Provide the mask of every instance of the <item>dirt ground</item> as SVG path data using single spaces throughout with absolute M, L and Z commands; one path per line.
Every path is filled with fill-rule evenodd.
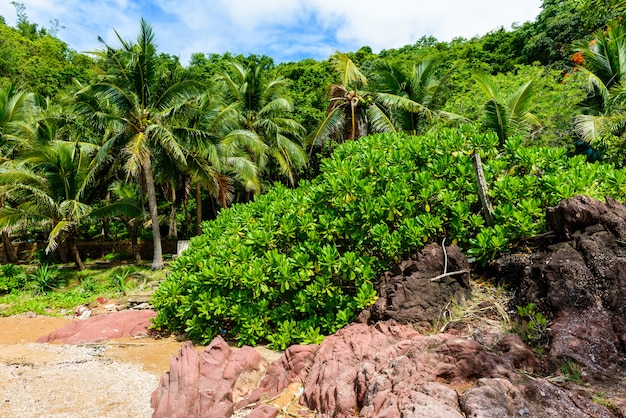
M 168 371 L 171 357 L 177 353 L 183 343 L 172 338 L 120 338 L 101 343 L 74 345 L 36 343 L 37 338 L 60 328 L 74 319 L 39 316 L 20 315 L 0 318 L 0 418 L 33 417 L 79 418 L 86 417 L 150 417 L 153 411 L 149 404 L 152 391 L 157 388 L 161 375 Z M 262 347 L 256 349 L 270 362 L 276 360 L 281 354 Z M 290 392 L 281 403 L 281 407 L 292 402 L 294 395 Z
M 61 327 L 73 319 L 23 315 L 0 318 L 0 417 L 102 417 L 151 417 L 150 394 L 157 387 L 160 376 L 168 370 L 171 356 L 176 354 L 182 343 L 173 339 L 131 338 L 118 339 L 99 344 L 85 345 L 37 344 L 36 339 Z

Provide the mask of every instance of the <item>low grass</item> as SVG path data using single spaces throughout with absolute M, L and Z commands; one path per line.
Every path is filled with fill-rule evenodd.
M 84 271 L 77 271 L 70 265 L 32 265 L 16 266 L 20 274 L 25 276 L 26 283 L 19 288 L 11 289 L 0 295 L 0 316 L 7 316 L 30 312 L 40 315 L 63 316 L 74 311 L 77 306 L 88 304 L 95 301 L 99 298 L 111 299 L 115 298 L 122 299 L 134 292 L 140 292 L 148 289 L 151 283 L 162 280 L 165 276 L 165 270 L 157 271 L 151 270 L 149 263 L 141 264 L 129 264 L 118 262 L 103 263 L 99 262 L 88 262 Z

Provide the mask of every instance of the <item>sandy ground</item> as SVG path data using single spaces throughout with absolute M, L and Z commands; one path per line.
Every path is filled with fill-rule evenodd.
M 150 405 L 150 394 L 157 386 L 161 375 L 168 370 L 171 356 L 177 354 L 182 343 L 173 339 L 131 338 L 118 339 L 99 344 L 83 345 L 37 344 L 36 339 L 53 331 L 68 323 L 72 319 L 45 317 L 12 316 L 0 318 L 0 418 L 25 417 L 149 417 L 153 414 Z
M 161 375 L 168 371 L 171 357 L 177 354 L 182 344 L 174 339 L 134 338 L 113 339 L 102 343 L 77 345 L 47 344 L 36 343 L 37 338 L 47 334 L 76 319 L 21 315 L 9 317 L 0 317 L 0 418 L 29 417 L 81 418 L 86 417 L 151 417 L 153 411 L 150 405 L 151 393 L 157 388 Z M 298 388 L 290 388 L 276 404 L 282 407 L 293 403 L 293 397 Z M 255 347 L 271 363 L 282 354 L 263 347 Z

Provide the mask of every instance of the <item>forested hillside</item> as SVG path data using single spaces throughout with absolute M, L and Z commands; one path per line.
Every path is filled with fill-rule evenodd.
M 515 239 L 542 232 L 542 210 L 577 193 L 626 199 L 624 164 L 626 45 L 625 1 L 545 0 L 538 18 L 510 29 L 502 28 L 475 38 L 442 42 L 426 35 L 411 45 L 374 53 L 370 47 L 336 53 L 324 60 L 277 63 L 265 55 L 245 56 L 198 51 L 187 66 L 156 48 L 158 36 L 147 21 L 139 21 L 137 38 L 106 45 L 86 55 L 72 50 L 50 30 L 29 21 L 24 7 L 17 4 L 18 24 L 11 28 L 0 18 L 0 224 L 3 240 L 2 260 L 17 261 L 11 242 L 36 238 L 47 243 L 44 258 L 62 254 L 84 267 L 76 242 L 95 239 L 132 241 L 134 254 L 118 255 L 138 259 L 137 241 L 153 241 L 153 269 L 164 268 L 161 238 L 192 239 L 195 255 L 184 256 L 172 266 L 175 272 L 158 291 L 159 327 L 186 330 L 196 339 L 209 340 L 223 326 L 243 343 L 268 340 L 280 348 L 293 341 L 313 341 L 351 321 L 356 311 L 375 300 L 371 280 L 382 268 L 430 240 L 453 239 L 481 263 L 514 245 Z M 486 176 L 495 207 L 493 225 L 483 219 L 469 159 L 477 154 L 486 160 Z M 275 308 L 297 300 L 299 312 Z M 361 272 L 354 278 L 346 270 Z

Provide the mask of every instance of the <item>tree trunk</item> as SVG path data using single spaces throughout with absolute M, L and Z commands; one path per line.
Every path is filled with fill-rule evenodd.
M 183 199 L 184 217 L 185 221 L 183 231 L 184 237 L 188 239 L 192 235 L 191 228 L 193 224 L 192 223 L 191 215 L 189 211 L 189 205 L 188 207 L 189 202 L 191 181 L 189 177 L 186 177 L 184 189 L 183 188 L 184 194 Z
M 102 237 L 106 240 L 110 239 L 111 234 L 110 231 L 110 223 L 108 218 L 104 218 L 102 221 L 102 229 L 101 233 Z M 111 192 L 109 191 L 105 197 L 105 201 L 110 202 Z
M 68 234 L 67 241 L 68 245 L 72 258 L 74 261 L 77 269 L 80 271 L 84 270 L 85 268 L 82 262 L 75 240 L 75 234 L 76 232 L 74 226 Z
M 201 186 L 199 182 L 197 182 L 196 185 L 196 235 L 201 235 L 202 233 L 201 225 L 202 219 L 202 207 L 201 190 Z
M 480 154 L 476 151 L 472 158 L 472 162 L 475 174 L 475 178 L 478 190 L 479 197 L 481 202 L 486 223 L 489 227 L 494 225 L 493 214 L 493 208 L 488 196 L 488 191 L 481 160 Z
M 8 233 L 5 229 L 2 232 L 2 239 L 6 256 L 6 260 L 10 263 L 14 263 L 18 261 L 18 259 L 14 251 L 13 250 L 12 244 Z
M 158 270 L 163 269 L 164 265 L 163 260 L 162 248 L 158 214 L 156 193 L 154 179 L 151 164 L 151 162 L 148 158 L 143 164 L 143 171 L 148 199 L 149 210 L 152 224 L 153 242 L 153 253 L 152 270 Z
M 176 210 L 176 191 L 174 185 L 170 184 L 170 194 L 171 202 L 169 219 L 168 238 L 171 239 L 177 239 L 178 235 L 177 231 Z
M 2 234 L 2 238 L 4 249 L 3 260 L 6 255 L 6 260 L 10 263 L 14 263 L 18 261 L 17 257 L 13 249 L 9 235 L 7 231 L 3 229 Z M 4 196 L 0 194 L 0 207 L 4 207 Z
M 141 256 L 139 251 L 138 240 L 137 226 L 130 219 L 125 221 L 128 231 L 131 242 L 131 246 L 134 259 L 136 264 L 141 262 Z

